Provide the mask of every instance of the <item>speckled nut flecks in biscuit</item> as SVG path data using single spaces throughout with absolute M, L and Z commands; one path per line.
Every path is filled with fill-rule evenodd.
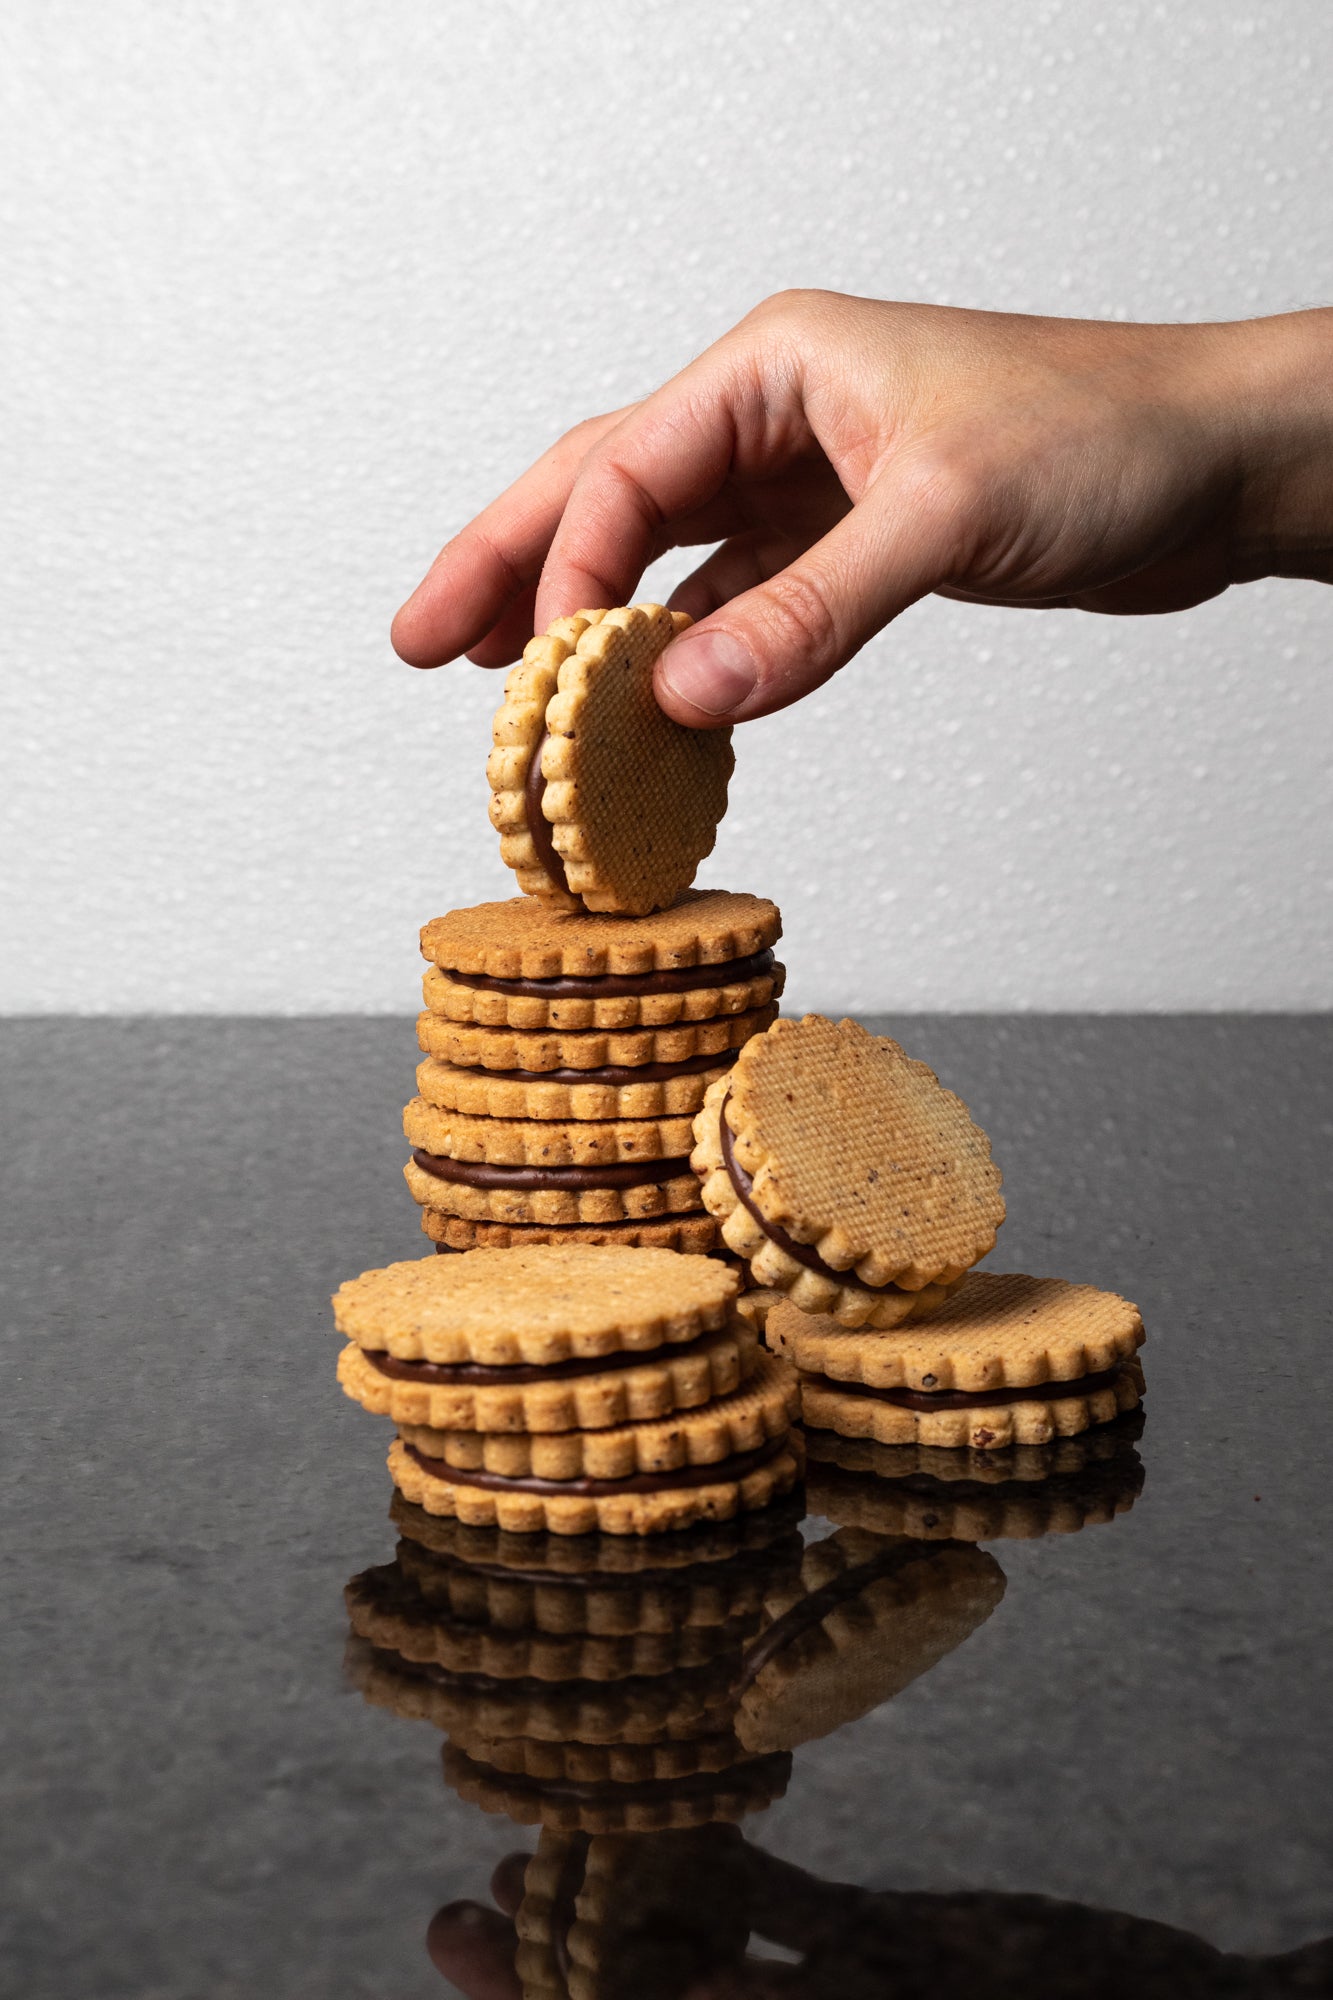
M 689 619 L 647 604 L 567 617 L 532 641 L 506 681 L 505 699 L 496 716 L 487 774 L 491 789 L 490 817 L 501 837 L 501 854 L 526 893 L 568 907 L 578 898 L 588 910 L 643 915 L 676 902 L 713 846 L 733 764 L 729 729 L 690 731 L 671 721 L 657 705 L 651 684 L 655 660 Z
M 528 896 L 456 911 L 425 926 L 421 951 L 431 962 L 424 988 L 427 1009 L 451 1021 L 528 1030 L 589 1031 L 664 1026 L 757 1010 L 780 996 L 785 974 L 772 952 L 782 926 L 774 904 L 752 895 L 712 889 L 687 891 L 676 905 L 643 918 L 555 909 Z
M 722 1220 L 724 1241 L 748 1260 L 757 1283 L 785 1291 L 802 1310 L 828 1312 L 844 1325 L 891 1326 L 934 1309 L 966 1270 L 992 1247 L 1004 1210 L 988 1142 L 959 1099 L 889 1038 L 872 1036 L 851 1020 L 833 1023 L 815 1014 L 799 1022 L 783 1020 L 743 1047 L 727 1078 L 711 1086 L 695 1124 L 694 1167 L 703 1183 L 705 1205 Z
M 785 1301 L 769 1314 L 764 1338 L 800 1368 L 803 1423 L 882 1444 L 913 1444 L 987 1450 L 1072 1436 L 1136 1407 L 1144 1391 L 1136 1353 L 1145 1336 L 1137 1309 L 1119 1296 L 1059 1280 L 975 1271 L 929 1324 L 876 1335 L 844 1331 L 831 1319 L 801 1314 Z
M 445 1111 L 418 1096 L 404 1108 L 403 1131 L 413 1148 L 466 1163 L 545 1168 L 602 1166 L 638 1161 L 688 1158 L 693 1146 L 692 1121 L 688 1116 L 600 1121 L 509 1119 Z
M 645 1355 L 631 1353 L 531 1367 L 487 1368 L 472 1362 L 451 1366 L 397 1358 L 350 1343 L 339 1358 L 338 1379 L 349 1396 L 373 1414 L 387 1416 L 400 1425 L 441 1430 L 531 1432 L 595 1429 L 659 1418 L 730 1394 L 752 1375 L 760 1356 L 755 1332 L 738 1316 L 729 1326 Z
M 459 1256 L 403 1261 L 347 1281 L 333 1297 L 337 1330 L 362 1346 L 405 1360 L 544 1366 L 577 1358 L 656 1350 L 667 1343 L 684 1343 L 729 1324 L 738 1282 L 734 1273 L 716 1260 L 654 1249 L 562 1244 L 499 1251 L 478 1249 Z

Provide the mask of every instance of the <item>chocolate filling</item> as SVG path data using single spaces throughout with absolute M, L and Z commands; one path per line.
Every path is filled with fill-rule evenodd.
M 745 1652 L 737 1692 L 742 1694 L 771 1660 L 805 1630 L 818 1625 L 840 1601 L 856 1595 L 870 1583 L 921 1560 L 931 1558 L 940 1545 L 936 1543 L 900 1544 L 848 1571 L 802 1599 L 770 1625 Z
M 542 755 L 549 733 L 544 729 L 532 753 L 525 778 L 524 796 L 526 823 L 540 864 L 551 881 L 567 895 L 572 895 L 563 859 L 554 845 L 552 827 L 542 810 L 545 782 L 541 767 Z
M 973 1392 L 949 1390 L 930 1392 L 903 1387 L 878 1388 L 861 1382 L 841 1380 L 818 1374 L 804 1376 L 804 1380 L 818 1388 L 836 1393 L 871 1397 L 898 1407 L 922 1412 L 996 1407 L 1029 1401 L 1049 1401 L 1089 1395 L 1111 1386 L 1120 1375 L 1123 1364 L 1118 1363 L 1111 1368 L 1079 1378 L 1019 1387 L 1004 1387 Z
M 488 1069 L 483 1072 L 489 1078 L 527 1082 L 552 1082 L 575 1084 L 592 1082 L 622 1085 L 644 1082 L 667 1081 L 674 1078 L 729 1067 L 736 1059 L 739 1050 L 729 1049 L 713 1054 L 698 1055 L 675 1062 L 649 1063 L 641 1065 L 606 1066 L 586 1069 L 568 1068 L 534 1071 L 519 1069 Z
M 766 1218 L 753 1199 L 751 1178 L 735 1155 L 732 1131 L 725 1117 L 725 1097 L 719 1115 L 720 1142 L 723 1162 L 732 1186 L 740 1202 L 767 1238 L 804 1267 L 836 1284 L 876 1294 L 900 1291 L 893 1283 L 879 1287 L 868 1286 L 851 1271 L 839 1271 L 826 1264 L 812 1247 L 798 1242 L 779 1226 Z
M 759 978 L 769 973 L 775 964 L 773 950 L 767 949 L 745 957 L 721 963 L 666 968 L 635 974 L 615 974 L 582 977 L 568 974 L 544 979 L 508 978 L 464 972 L 443 966 L 438 968 L 450 982 L 469 988 L 511 996 L 555 999 L 617 997 L 714 989 Z
M 507 1166 L 454 1160 L 416 1149 L 412 1156 L 416 1165 L 439 1180 L 483 1188 L 527 1190 L 583 1190 L 635 1187 L 690 1174 L 689 1155 L 665 1159 L 620 1162 L 599 1166 L 548 1167 Z
M 410 1456 L 431 1476 L 456 1484 L 503 1492 L 524 1492 L 548 1496 L 607 1497 L 636 1492 L 654 1492 L 706 1486 L 743 1480 L 750 1473 L 778 1456 L 789 1445 L 786 1432 L 756 1448 L 706 1465 L 688 1466 L 667 1471 L 639 1473 L 616 1479 L 599 1479 L 582 1476 L 562 1481 L 531 1475 L 510 1477 L 478 1469 L 462 1469 L 423 1453 L 412 1444 L 405 1445 Z
M 365 1357 L 380 1373 L 392 1379 L 442 1385 L 481 1386 L 492 1384 L 522 1385 L 539 1381 L 572 1379 L 656 1362 L 666 1357 L 693 1353 L 707 1336 L 702 1336 L 692 1341 L 642 1352 L 613 1352 L 601 1357 L 576 1358 L 545 1365 L 492 1365 L 469 1362 L 443 1364 L 422 1360 L 401 1360 L 378 1351 L 363 1350 Z

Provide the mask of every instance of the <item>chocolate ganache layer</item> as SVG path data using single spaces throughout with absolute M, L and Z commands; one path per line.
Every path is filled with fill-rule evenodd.
M 690 1173 L 689 1156 L 588 1166 L 557 1167 L 505 1166 L 479 1162 L 463 1162 L 415 1149 L 411 1158 L 418 1167 L 440 1180 L 481 1188 L 527 1190 L 585 1190 L 635 1187 L 682 1177 Z
M 448 980 L 463 987 L 511 996 L 557 999 L 637 996 L 718 988 L 759 978 L 773 971 L 776 962 L 771 948 L 746 957 L 719 963 L 665 968 L 639 973 L 581 977 L 566 975 L 542 979 L 512 978 L 466 973 L 447 967 L 438 968 Z
M 898 1292 L 902 1289 L 891 1283 L 880 1287 L 868 1286 L 853 1271 L 839 1271 L 823 1261 L 813 1247 L 800 1243 L 764 1215 L 752 1197 L 752 1179 L 735 1156 L 733 1135 L 725 1115 L 726 1097 L 719 1112 L 720 1145 L 725 1169 L 738 1200 L 768 1239 L 804 1267 L 836 1284 L 877 1295 Z
M 901 1408 L 922 1412 L 996 1407 L 1031 1401 L 1043 1402 L 1087 1396 L 1112 1386 L 1121 1374 L 1123 1363 L 1079 1378 L 1046 1382 L 1029 1386 L 997 1388 L 972 1392 L 948 1390 L 924 1391 L 903 1387 L 878 1388 L 858 1381 L 843 1380 L 820 1374 L 805 1374 L 802 1381 L 820 1389 L 840 1394 L 868 1396 Z
M 506 1069 L 487 1069 L 482 1072 L 487 1078 L 509 1081 L 532 1082 L 554 1082 L 564 1084 L 599 1083 L 622 1085 L 646 1082 L 668 1081 L 677 1077 L 730 1067 L 736 1060 L 738 1050 L 730 1049 L 711 1054 L 696 1055 L 679 1061 L 589 1068 L 558 1068 L 546 1070 Z
M 567 1380 L 661 1362 L 664 1357 L 693 1354 L 708 1336 L 700 1336 L 693 1341 L 641 1351 L 616 1351 L 600 1357 L 575 1358 L 545 1365 L 528 1364 L 490 1365 L 471 1362 L 444 1364 L 421 1360 L 402 1360 L 377 1350 L 361 1350 L 377 1371 L 392 1379 L 448 1386 L 524 1385 L 536 1382 Z
M 540 864 L 550 880 L 567 895 L 572 895 L 563 858 L 555 847 L 551 824 L 546 818 L 542 809 L 545 781 L 541 767 L 542 754 L 550 733 L 544 730 L 532 753 L 525 778 L 524 794 L 526 823 Z
M 599 1479 L 582 1476 L 559 1481 L 534 1475 L 509 1477 L 479 1469 L 463 1469 L 425 1454 L 409 1443 L 404 1447 L 427 1474 L 457 1485 L 467 1485 L 494 1491 L 526 1492 L 548 1496 L 607 1497 L 637 1492 L 652 1492 L 736 1482 L 780 1455 L 788 1446 L 790 1433 L 784 1433 L 754 1449 L 707 1464 L 676 1468 L 668 1471 L 640 1473 L 616 1479 Z

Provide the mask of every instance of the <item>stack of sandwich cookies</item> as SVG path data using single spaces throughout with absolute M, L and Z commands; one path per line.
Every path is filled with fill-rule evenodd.
M 1143 1377 L 1136 1355 L 1145 1335 L 1137 1308 L 1117 1295 L 1062 1280 L 974 1271 L 928 1324 L 875 1332 L 847 1330 L 830 1317 L 802 1314 L 784 1302 L 769 1313 L 764 1338 L 801 1371 L 802 1420 L 806 1428 L 884 1445 L 914 1445 L 985 1451 L 1075 1436 L 1138 1406 L 1144 1390 Z
M 717 1261 L 654 1249 L 558 1244 L 420 1260 L 365 1274 L 343 1286 L 334 1301 L 336 1324 L 351 1339 L 338 1364 L 346 1393 L 399 1425 L 388 1463 L 399 1491 L 426 1511 L 512 1532 L 656 1534 L 757 1509 L 793 1487 L 799 1475 L 799 1445 L 792 1430 L 797 1394 L 794 1370 L 759 1347 L 754 1329 L 736 1312 L 737 1275 Z
M 532 640 L 506 681 L 505 700 L 496 716 L 488 768 L 491 821 L 501 836 L 501 855 L 526 893 L 556 905 L 643 915 L 676 902 L 713 846 L 734 761 L 728 729 L 694 731 L 670 721 L 653 695 L 653 665 L 672 638 L 690 622 L 684 614 L 646 605 L 574 613 Z
M 1111 1521 L 1132 1508 L 1144 1485 L 1144 1467 L 1135 1446 L 1144 1426 L 1140 1408 L 1090 1430 L 1043 1445 L 1018 1444 L 980 1449 L 908 1444 L 885 1445 L 824 1430 L 806 1431 L 806 1495 L 811 1512 L 836 1523 L 916 1540 L 981 1542 L 1073 1533 Z
M 710 1084 L 725 1076 L 740 1046 L 773 1023 L 785 973 L 772 952 L 782 927 L 774 904 L 748 894 L 690 891 L 674 908 L 640 919 L 557 910 L 526 897 L 451 913 L 424 928 L 421 949 L 430 962 L 418 1038 L 427 1055 L 403 1123 L 414 1152 L 405 1172 L 428 1234 L 441 1250 L 538 1241 L 612 1242 L 702 1252 L 719 1247 L 720 1229 L 706 1212 L 689 1161 L 693 1119 Z
M 701 1179 L 704 1204 L 721 1225 L 724 1244 L 747 1260 L 754 1284 L 782 1294 L 801 1312 L 827 1314 L 841 1327 L 889 1328 L 928 1318 L 940 1310 L 970 1267 L 992 1247 L 1005 1210 L 988 1140 L 957 1097 L 889 1038 L 872 1036 L 856 1023 L 811 1016 L 779 1022 L 744 1046 L 728 1074 L 710 1085 L 695 1121 L 692 1166 Z

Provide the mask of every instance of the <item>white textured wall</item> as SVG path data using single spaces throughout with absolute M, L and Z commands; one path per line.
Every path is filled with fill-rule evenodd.
M 483 764 L 499 680 L 466 667 L 415 675 L 389 653 L 388 618 L 439 542 L 569 422 L 649 388 L 771 290 L 794 283 L 1013 309 L 1133 317 L 1227 317 L 1327 300 L 1333 290 L 1333 7 L 1325 0 L 850 0 L 574 0 L 235 0 L 10 0 L 0 23 L 0 208 L 5 230 L 0 381 L 3 663 L 0 1005 L 13 1010 L 400 1010 L 415 1004 L 416 926 L 445 907 L 509 891 L 485 813 Z M 920 606 L 802 709 L 740 731 L 734 801 L 706 879 L 774 894 L 785 907 L 794 1001 L 832 1007 L 1290 1007 L 1333 1001 L 1328 780 L 1333 590 L 1266 583 L 1166 622 Z

